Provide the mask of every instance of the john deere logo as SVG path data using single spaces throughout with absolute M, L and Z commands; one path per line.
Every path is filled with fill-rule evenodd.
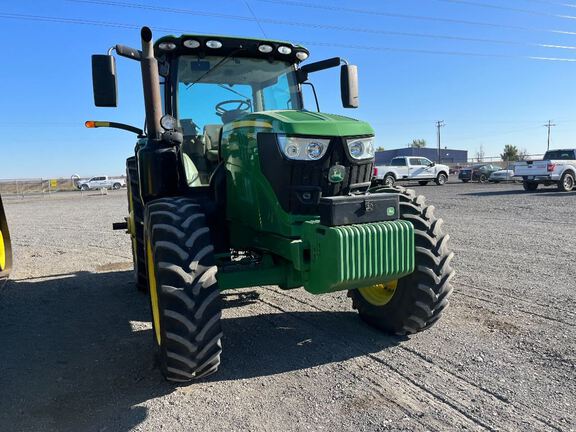
M 345 167 L 338 164 L 336 164 L 329 169 L 328 178 L 331 183 L 338 183 L 343 181 L 345 176 Z
M 395 214 L 395 208 L 393 207 L 388 207 L 387 210 L 387 215 L 390 216 L 394 216 Z

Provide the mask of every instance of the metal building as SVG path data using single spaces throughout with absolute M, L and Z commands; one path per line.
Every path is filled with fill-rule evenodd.
M 438 148 L 422 148 L 406 147 L 397 149 L 376 152 L 376 165 L 381 165 L 389 163 L 391 159 L 397 156 L 416 156 L 425 157 L 437 163 L 438 155 Z M 441 163 L 448 164 L 463 164 L 467 163 L 468 157 L 468 150 L 445 149 L 441 149 L 440 155 Z

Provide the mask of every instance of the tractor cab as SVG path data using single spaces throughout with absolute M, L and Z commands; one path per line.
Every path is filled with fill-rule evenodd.
M 159 39 L 154 46 L 164 89 L 164 112 L 176 118 L 176 126 L 183 136 L 181 151 L 187 185 L 192 187 L 208 185 L 212 174 L 222 158 L 221 146 L 224 127 L 234 123 L 237 127 L 248 114 L 275 111 L 300 110 L 304 108 L 301 86 L 308 78 L 307 67 L 299 68 L 300 62 L 307 59 L 309 54 L 305 48 L 287 42 L 258 40 L 241 38 L 192 35 L 184 35 L 178 38 L 170 36 Z M 320 68 L 339 66 L 342 61 L 338 58 L 320 64 Z M 349 82 L 349 75 L 355 73 L 355 68 L 344 65 L 343 80 Z M 352 101 L 345 105 L 357 105 L 357 95 L 355 89 Z M 349 88 L 349 83 L 345 83 L 344 87 Z

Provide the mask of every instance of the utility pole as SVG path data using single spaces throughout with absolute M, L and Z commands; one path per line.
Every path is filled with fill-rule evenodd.
M 441 120 L 436 122 L 437 132 L 437 143 L 438 147 L 437 154 L 437 162 L 441 164 L 441 128 L 445 126 L 445 124 L 443 120 Z
M 544 125 L 545 128 L 546 126 L 548 130 L 547 139 L 547 151 L 548 151 L 550 147 L 550 143 L 551 127 L 557 126 L 555 125 L 557 124 L 553 124 L 550 119 L 547 124 Z

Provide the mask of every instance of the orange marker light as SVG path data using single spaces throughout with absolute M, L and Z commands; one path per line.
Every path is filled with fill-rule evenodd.
M 86 121 L 85 123 L 85 127 L 88 128 L 95 128 L 96 126 L 94 121 Z

